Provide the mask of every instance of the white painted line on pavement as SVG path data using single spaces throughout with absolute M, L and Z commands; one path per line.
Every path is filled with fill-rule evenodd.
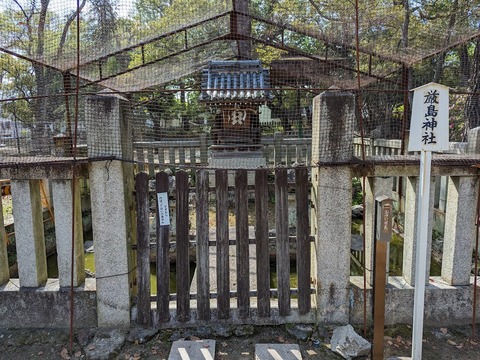
M 276 350 L 272 349 L 268 349 L 268 351 L 272 357 L 276 360 L 283 360 L 283 359 Z
M 301 354 L 299 350 L 293 349 L 291 351 L 294 356 L 299 360 L 302 360 Z
M 185 348 L 178 348 L 179 353 L 182 359 L 183 360 L 190 360 L 190 358 Z
M 208 349 L 203 348 L 202 347 L 201 352 L 203 355 L 205 359 L 206 360 L 214 360 L 211 355 Z

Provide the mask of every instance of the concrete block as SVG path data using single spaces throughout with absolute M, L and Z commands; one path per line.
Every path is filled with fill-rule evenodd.
M 88 97 L 85 105 L 87 134 L 88 154 L 88 158 L 103 157 L 112 157 L 125 160 L 133 160 L 133 142 L 131 138 L 131 127 L 126 116 L 124 116 L 121 99 L 119 97 L 98 95 Z
M 11 279 L 8 283 L 0 287 L 0 328 L 69 328 L 70 324 L 70 291 L 61 291 L 58 279 L 49 279 L 45 286 L 34 289 L 26 289 L 20 288 L 18 279 Z M 85 284 L 74 289 L 74 316 L 73 320 L 76 328 L 97 327 L 96 306 L 95 279 L 86 279 Z
M 319 322 L 345 324 L 348 320 L 348 292 L 350 269 L 351 225 L 351 205 L 352 187 L 350 169 L 347 167 L 338 166 L 321 168 L 315 181 L 316 201 L 316 212 L 317 236 L 315 244 L 314 276 L 317 287 L 317 306 L 319 313 Z
M 314 98 L 313 103 L 312 138 L 312 160 L 314 163 L 319 162 L 350 162 L 353 156 L 353 146 L 354 130 L 356 125 L 355 106 L 355 99 L 352 93 L 340 91 L 326 91 Z
M 430 277 L 430 282 L 426 285 L 425 292 L 424 324 L 427 326 L 464 325 L 471 324 L 472 318 L 472 314 L 473 294 L 471 285 L 473 282 L 473 276 L 470 280 L 470 286 L 453 286 L 448 284 L 439 277 Z M 410 285 L 401 277 L 395 277 L 391 276 L 386 288 L 385 311 L 385 325 L 404 324 L 412 324 L 413 318 L 414 296 L 414 287 Z M 358 276 L 351 277 L 352 283 L 350 297 L 350 323 L 355 324 L 363 324 L 363 278 Z M 371 321 L 372 298 L 373 299 L 371 287 L 367 287 L 367 319 Z M 477 321 L 480 321 L 480 305 L 477 301 Z
M 73 279 L 73 286 L 79 286 L 85 279 L 85 265 L 83 241 L 82 212 L 81 214 L 81 195 L 80 191 L 79 180 L 76 180 L 75 192 L 75 196 L 72 196 L 72 180 L 52 180 L 53 203 L 55 214 L 55 229 L 59 278 L 61 288 L 71 286 L 72 253 L 72 226 L 74 226 L 74 256 Z M 72 220 L 73 201 L 75 201 L 75 212 Z
M 37 287 L 43 285 L 47 280 L 47 268 L 45 247 L 42 206 L 40 194 L 40 180 L 11 180 L 13 212 L 15 220 L 15 232 L 17 256 L 17 260 L 19 271 L 20 287 Z
M 480 127 L 475 127 L 477 128 L 470 129 L 468 132 L 468 136 L 467 153 L 472 154 L 479 154 L 480 152 Z
M 183 360 L 187 359 L 196 360 L 213 360 L 215 356 L 215 347 L 216 343 L 215 340 L 210 340 L 199 340 L 191 341 L 181 340 L 173 342 L 171 350 L 169 355 L 168 360 Z
M 131 295 L 130 290 L 133 286 L 134 260 L 131 248 L 133 239 L 132 216 L 130 209 L 135 208 L 129 206 L 128 198 L 133 199 L 129 177 L 134 172 L 119 161 L 99 161 L 92 163 L 90 176 L 93 237 L 95 249 L 95 259 L 97 286 L 98 325 L 102 327 L 115 326 L 128 326 L 130 322 Z
M 444 235 L 443 255 L 442 264 L 442 277 L 448 284 L 455 285 L 468 285 L 471 271 L 471 262 L 466 259 L 471 259 L 473 246 L 475 237 L 475 218 L 478 187 L 478 177 L 450 177 L 448 181 L 448 199 L 446 213 L 446 219 Z

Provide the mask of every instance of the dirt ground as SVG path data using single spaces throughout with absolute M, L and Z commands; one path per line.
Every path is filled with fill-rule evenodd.
M 0 329 L 0 359 L 87 359 L 86 352 L 93 347 L 87 343 L 99 331 L 94 329 L 86 329 L 80 330 L 75 333 L 73 344 L 73 350 L 70 354 L 70 339 L 68 330 L 18 330 Z M 227 337 L 213 336 L 208 337 L 216 340 L 216 354 L 215 359 L 228 359 L 241 360 L 254 359 L 255 344 L 262 343 L 299 343 L 303 359 L 342 359 L 330 350 L 331 329 L 318 329 L 312 334 L 313 338 L 320 340 L 320 344 L 315 346 L 311 339 L 305 340 L 298 340 L 287 331 L 285 326 L 263 326 L 253 328 L 249 334 L 242 336 L 231 336 Z M 471 326 L 453 327 L 424 328 L 423 359 L 454 359 L 459 360 L 480 359 L 480 340 L 478 336 L 475 340 L 471 338 Z M 117 353 L 111 355 L 109 359 L 126 360 L 153 359 L 168 359 L 172 341 L 180 339 L 187 339 L 194 340 L 202 337 L 195 335 L 196 329 L 186 329 L 182 330 L 161 330 L 145 343 L 131 342 L 126 341 Z M 384 343 L 384 358 L 403 356 L 411 356 L 411 327 L 402 325 L 386 328 Z

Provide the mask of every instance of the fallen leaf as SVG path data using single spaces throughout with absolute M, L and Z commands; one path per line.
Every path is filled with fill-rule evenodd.
M 454 345 L 454 346 L 458 344 L 454 341 L 449 339 L 447 341 L 448 344 L 453 345 Z
M 457 349 L 462 349 L 463 348 L 463 344 L 462 344 L 455 346 Z
M 473 345 L 478 345 L 478 342 L 474 341 L 475 340 L 470 340 L 470 343 Z
M 313 356 L 318 354 L 313 350 L 307 350 L 307 354 L 310 356 Z
M 39 356 L 43 355 L 43 351 L 39 351 L 38 354 Z
M 65 348 L 63 348 L 60 353 L 60 357 L 61 355 L 62 359 L 66 359 L 66 360 L 70 359 L 70 356 L 68 354 L 68 350 Z
M 152 349 L 151 352 L 152 355 L 156 355 L 158 351 L 156 349 Z
M 399 343 L 400 343 L 404 340 L 403 339 L 399 334 L 396 338 L 396 342 Z
M 200 338 L 195 336 L 191 336 L 190 339 L 190 340 L 194 340 L 195 341 L 200 340 Z
M 393 344 L 394 347 L 398 348 L 401 347 L 397 344 Z
M 203 344 L 203 348 L 209 348 L 209 345 L 207 344 Z
M 91 344 L 92 345 L 89 345 L 87 349 L 90 351 L 95 349 L 95 345 Z
M 81 351 L 77 351 L 74 355 L 75 357 L 80 358 L 82 354 Z
M 277 339 L 277 341 L 281 343 L 285 343 L 285 338 L 283 336 L 279 336 Z
M 447 334 L 448 330 L 447 328 L 443 327 L 441 329 L 440 327 L 440 331 L 444 334 Z
M 225 347 L 229 344 L 227 342 L 223 342 L 220 344 L 224 347 Z
M 391 346 L 392 344 L 393 346 L 393 342 L 389 340 L 387 343 Z

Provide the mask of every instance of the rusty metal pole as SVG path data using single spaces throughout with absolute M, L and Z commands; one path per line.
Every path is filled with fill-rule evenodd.
M 372 360 L 383 360 L 383 344 L 385 316 L 385 291 L 387 275 L 387 262 L 388 258 L 387 254 L 388 244 L 391 240 L 392 234 L 392 216 L 393 210 L 392 199 L 385 196 L 376 197 L 375 220 L 376 224 L 375 233 L 375 254 L 374 277 L 374 299 L 373 306 L 374 328 Z

